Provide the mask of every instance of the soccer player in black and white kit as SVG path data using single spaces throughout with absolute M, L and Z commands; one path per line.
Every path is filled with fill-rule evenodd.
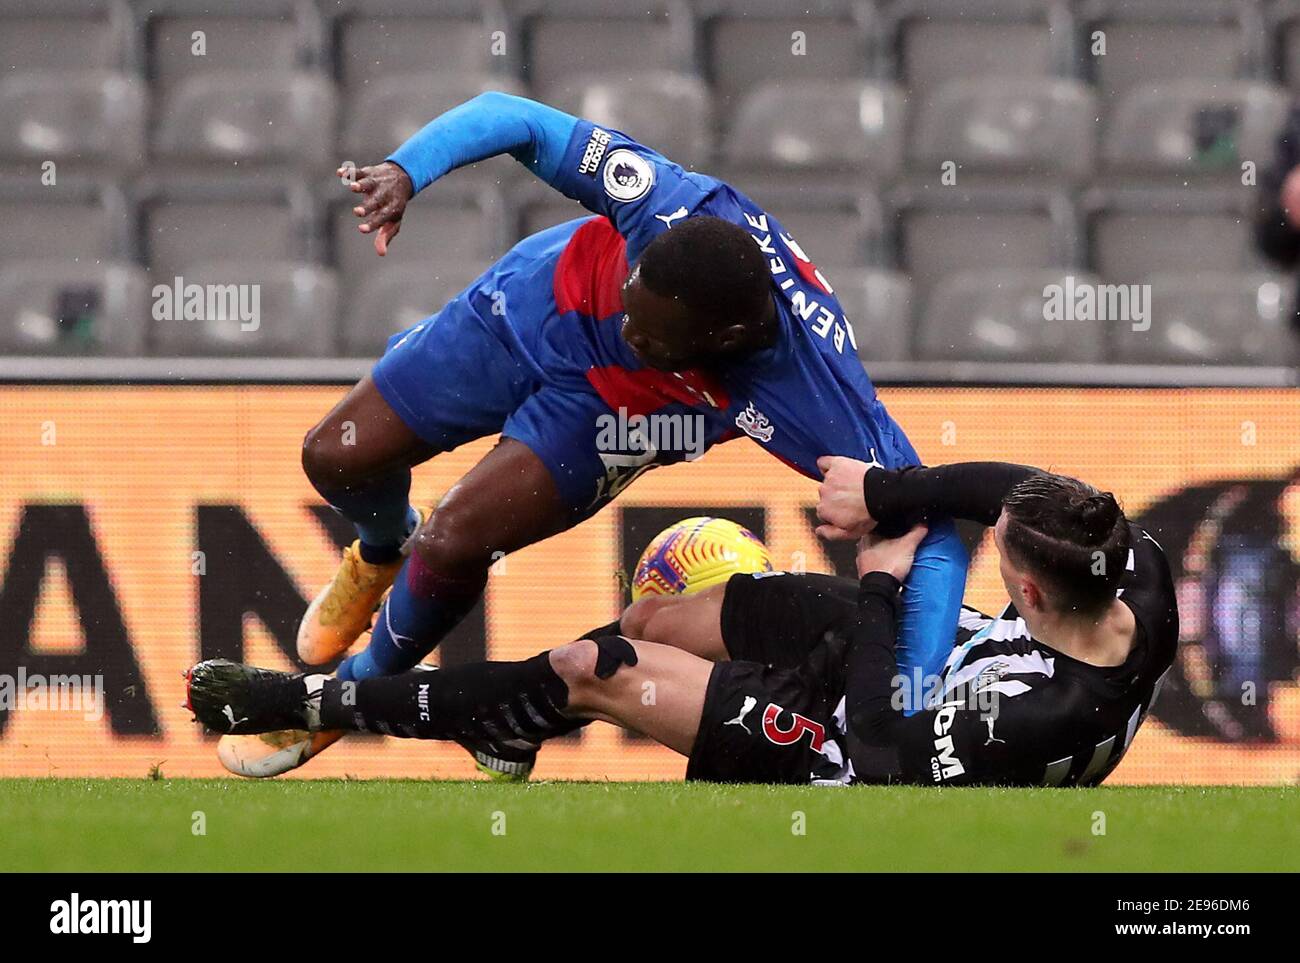
M 925 784 L 1097 785 L 1114 769 L 1132 741 L 1175 654 L 1179 629 L 1173 587 L 1160 546 L 1125 518 L 1115 499 L 1077 480 L 1016 465 L 985 463 L 887 470 L 845 458 L 827 458 L 819 508 L 825 537 L 859 538 L 858 582 L 821 575 L 742 575 L 699 595 L 636 603 L 616 623 L 524 662 L 470 665 L 350 683 L 320 675 L 297 676 L 217 661 L 201 663 L 188 673 L 188 701 L 201 722 L 220 732 L 337 728 L 523 748 L 599 718 L 640 732 L 689 757 L 687 779 L 735 782 L 905 782 Z M 964 518 L 993 526 L 1010 603 L 996 619 L 965 609 L 953 651 L 940 676 L 918 692 L 899 676 L 894 650 L 900 591 L 929 518 Z

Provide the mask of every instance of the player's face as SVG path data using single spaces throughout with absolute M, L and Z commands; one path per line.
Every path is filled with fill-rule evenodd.
M 698 324 L 693 322 L 684 307 L 676 299 L 657 294 L 641 283 L 634 271 L 622 291 L 625 313 L 621 333 L 624 340 L 641 361 L 648 366 L 664 371 L 678 371 L 697 366 L 707 361 L 709 346 L 700 339 Z

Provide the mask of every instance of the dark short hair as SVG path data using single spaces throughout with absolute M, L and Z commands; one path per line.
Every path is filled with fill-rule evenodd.
M 688 218 L 655 238 L 645 249 L 639 261 L 641 282 L 658 295 L 681 299 L 691 314 L 718 326 L 747 323 L 765 316 L 766 303 L 770 301 L 770 271 L 766 260 L 753 237 L 741 227 L 720 218 L 702 215 Z
M 1044 472 L 1035 474 L 1017 484 L 1002 501 L 1008 517 L 1003 537 L 1012 562 L 1045 580 L 1057 610 L 1095 616 L 1101 614 L 1115 597 L 1116 588 L 1127 564 L 1131 539 L 1128 521 L 1113 494 L 1100 491 L 1078 479 Z

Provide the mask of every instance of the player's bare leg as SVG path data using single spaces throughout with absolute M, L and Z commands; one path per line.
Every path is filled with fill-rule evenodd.
M 527 445 L 505 438 L 450 489 L 413 539 L 413 547 L 376 619 L 368 648 L 341 663 L 338 677 L 352 681 L 405 672 L 420 662 L 472 607 L 482 592 L 489 567 L 501 552 L 507 554 L 569 528 L 576 518 L 561 498 L 548 469 Z M 339 739 L 339 732 L 317 732 L 313 737 L 302 731 L 250 737 L 225 737 L 218 752 L 225 766 L 238 774 L 257 777 L 274 776 L 302 765 Z M 467 742 L 481 770 L 497 778 L 504 774 L 496 765 L 499 754 Z M 531 767 L 531 756 L 514 759 L 504 776 L 525 778 Z
M 726 583 L 689 595 L 648 595 L 629 605 L 620 618 L 619 625 L 621 633 L 630 638 L 669 645 L 713 662 L 730 660 L 722 636 L 721 615 Z
M 534 747 L 546 739 L 569 732 L 584 720 L 599 719 L 637 731 L 684 755 L 690 754 L 697 736 L 713 664 L 673 647 L 608 635 L 596 641 L 580 640 L 524 661 L 470 664 L 432 672 L 412 672 L 353 683 L 320 675 L 305 676 L 241 666 L 221 659 L 198 664 L 187 675 L 187 701 L 199 720 L 216 731 L 251 733 L 288 726 L 319 730 L 335 727 L 401 733 L 417 738 L 454 740 L 463 743 L 484 731 L 505 731 L 505 740 Z
M 568 687 L 567 713 L 580 718 L 603 720 L 636 731 L 682 754 L 689 755 L 696 739 L 713 663 L 676 647 L 647 641 L 627 640 L 635 663 L 612 664 L 619 656 L 595 641 L 580 640 L 549 651 L 550 664 Z
M 298 656 L 309 665 L 324 664 L 346 652 L 369 626 L 372 615 L 400 570 L 411 529 L 428 514 L 413 515 L 409 504 L 410 468 L 431 458 L 436 450 L 416 436 L 384 399 L 368 374 L 305 437 L 302 455 L 303 471 L 323 498 L 357 526 L 359 538 L 344 550 L 342 562 L 334 577 L 311 602 L 299 627 L 297 642 Z

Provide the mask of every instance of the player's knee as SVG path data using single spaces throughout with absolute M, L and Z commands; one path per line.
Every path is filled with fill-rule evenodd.
M 358 471 L 354 445 L 349 452 L 349 446 L 343 445 L 343 433 L 331 427 L 328 422 L 322 422 L 310 430 L 304 438 L 301 453 L 301 462 L 304 473 L 317 490 L 323 492 L 349 487 L 365 480 Z
M 569 704 L 571 708 L 583 708 L 588 702 L 591 691 L 597 684 L 596 668 L 600 653 L 595 641 L 583 639 L 560 646 L 550 651 L 549 658 L 552 668 L 569 688 Z
M 442 572 L 464 572 L 471 569 L 486 569 L 492 560 L 492 547 L 483 543 L 483 539 L 475 532 L 481 529 L 468 512 L 452 497 L 439 505 L 418 532 L 414 544 L 414 550 L 431 570 Z
M 594 640 L 582 639 L 551 650 L 549 657 L 553 669 L 567 685 L 569 692 L 569 707 L 574 710 L 602 710 L 618 697 L 619 685 L 612 680 L 626 678 L 619 674 L 621 669 L 638 665 L 638 653 L 632 643 L 622 636 L 610 635 Z
M 654 616 L 668 606 L 680 601 L 682 596 L 648 595 L 630 604 L 621 615 L 619 624 L 622 634 L 630 638 L 658 641 L 649 634 Z

